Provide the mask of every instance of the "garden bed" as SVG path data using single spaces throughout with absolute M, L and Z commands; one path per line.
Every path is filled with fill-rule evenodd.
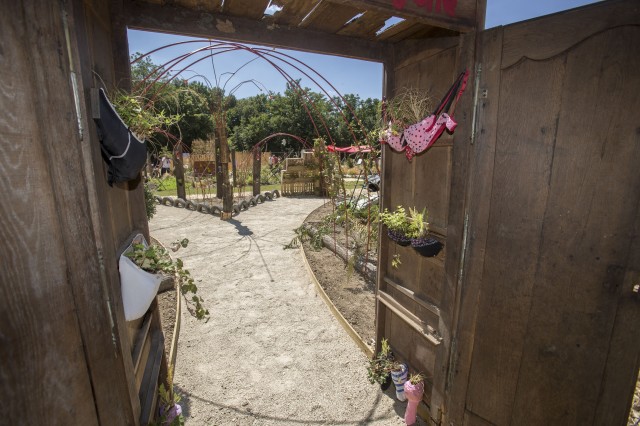
M 375 342 L 375 282 L 364 278 L 362 272 L 347 266 L 346 262 L 329 249 L 325 247 L 319 250 L 314 249 L 309 242 L 304 242 L 303 247 L 307 261 L 317 280 L 329 297 L 336 308 L 370 349 L 374 350 Z M 320 222 L 323 218 L 332 213 L 332 205 L 328 203 L 310 214 L 304 222 L 309 226 L 313 226 Z M 335 233 L 331 230 L 330 236 L 336 239 L 338 244 L 345 245 L 345 239 L 344 229 L 340 226 L 335 226 Z M 370 251 L 368 262 L 376 264 L 375 251 Z

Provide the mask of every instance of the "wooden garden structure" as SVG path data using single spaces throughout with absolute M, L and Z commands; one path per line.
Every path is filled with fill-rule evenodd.
M 399 356 L 430 376 L 425 401 L 436 425 L 624 424 L 640 359 L 640 298 L 634 288 L 640 281 L 640 146 L 638 117 L 640 109 L 640 6 L 636 0 L 610 0 L 580 9 L 482 32 L 485 0 L 278 0 L 283 9 L 271 17 L 263 16 L 269 0 L 65 0 L 56 2 L 2 1 L 0 86 L 1 184 L 5 198 L 0 208 L 2 305 L 0 326 L 1 392 L 5 420 L 11 424 L 139 424 L 143 412 L 120 295 L 117 258 L 136 232 L 149 236 L 140 181 L 108 187 L 90 107 L 90 90 L 103 84 L 127 87 L 129 74 L 126 27 L 284 47 L 382 62 L 384 66 L 384 93 L 390 97 L 402 86 L 416 86 L 443 94 L 461 70 L 470 69 L 472 76 L 456 112 L 458 130 L 409 163 L 402 154 L 383 149 L 382 205 L 428 207 L 432 229 L 446 247 L 436 258 L 423 258 L 381 236 L 377 315 L 378 342 L 385 335 Z M 377 31 L 391 15 L 406 19 L 378 35 Z M 401 269 L 390 268 L 392 255 L 399 252 L 404 258 Z

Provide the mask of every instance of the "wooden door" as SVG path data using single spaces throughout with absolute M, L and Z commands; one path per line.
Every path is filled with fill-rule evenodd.
M 640 280 L 640 5 L 637 1 L 612 1 L 480 33 L 477 54 L 478 83 L 475 131 L 467 145 L 466 189 L 464 196 L 464 214 L 458 218 L 458 229 L 466 226 L 460 275 L 460 293 L 446 409 L 446 424 L 485 425 L 625 425 L 640 360 L 640 299 L 634 287 Z

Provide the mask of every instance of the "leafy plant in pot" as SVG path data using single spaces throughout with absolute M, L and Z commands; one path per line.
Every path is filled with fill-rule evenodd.
M 426 209 L 419 211 L 416 209 L 410 209 L 410 222 L 411 224 L 409 234 L 411 238 L 411 245 L 420 255 L 427 257 L 432 257 L 437 255 L 442 248 L 442 243 L 429 235 L 429 230 L 427 220 L 427 214 Z
M 399 205 L 392 213 L 387 208 L 381 213 L 379 215 L 379 219 L 387 228 L 387 232 L 390 239 L 394 241 L 399 245 L 404 246 L 408 246 L 412 240 L 409 234 L 411 223 L 410 219 L 404 207 Z
M 406 425 L 413 425 L 416 421 L 416 417 L 417 407 L 424 393 L 424 383 L 425 377 L 421 372 L 410 376 L 408 381 L 404 382 L 404 392 L 408 402 L 404 417 Z
M 379 383 L 383 391 L 387 389 L 391 383 L 391 379 L 390 372 L 393 360 L 393 355 L 387 339 L 383 338 L 381 342 L 381 349 L 377 356 L 371 359 L 367 368 L 368 378 L 372 384 Z

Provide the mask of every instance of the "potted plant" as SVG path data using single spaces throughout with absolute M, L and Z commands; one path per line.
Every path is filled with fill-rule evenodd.
M 179 395 L 174 392 L 172 382 L 172 370 L 169 369 L 167 382 L 170 384 L 165 389 L 164 383 L 160 384 L 158 391 L 159 403 L 159 418 L 155 424 L 161 426 L 179 426 L 184 425 L 184 418 L 182 414 L 182 408 L 178 403 L 181 399 Z
M 381 213 L 379 215 L 379 219 L 387 228 L 387 232 L 390 239 L 402 246 L 407 246 L 411 243 L 411 238 L 408 234 L 411 224 L 410 220 L 403 206 L 399 206 L 391 213 L 387 208 Z
M 383 338 L 381 344 L 381 349 L 377 356 L 373 358 L 369 361 L 369 365 L 367 369 L 369 381 L 373 384 L 375 383 L 379 383 L 383 391 L 387 389 L 391 383 L 391 379 L 390 372 L 393 359 L 393 355 L 391 351 L 387 338 Z
M 408 372 L 408 368 L 406 364 L 398 362 L 394 362 L 391 367 L 391 377 L 396 388 L 396 396 L 399 401 L 406 401 L 406 398 L 404 390 L 404 385 L 407 379 Z
M 427 214 L 426 209 L 419 211 L 416 209 L 410 209 L 410 215 L 409 219 L 410 225 L 408 234 L 411 238 L 411 245 L 420 255 L 427 257 L 432 257 L 437 255 L 442 248 L 442 243 L 429 235 L 429 230 L 427 220 Z
M 408 381 L 404 382 L 404 392 L 408 402 L 404 417 L 406 425 L 413 425 L 416 421 L 417 406 L 422 399 L 424 392 L 424 381 L 425 377 L 421 372 L 410 376 Z

